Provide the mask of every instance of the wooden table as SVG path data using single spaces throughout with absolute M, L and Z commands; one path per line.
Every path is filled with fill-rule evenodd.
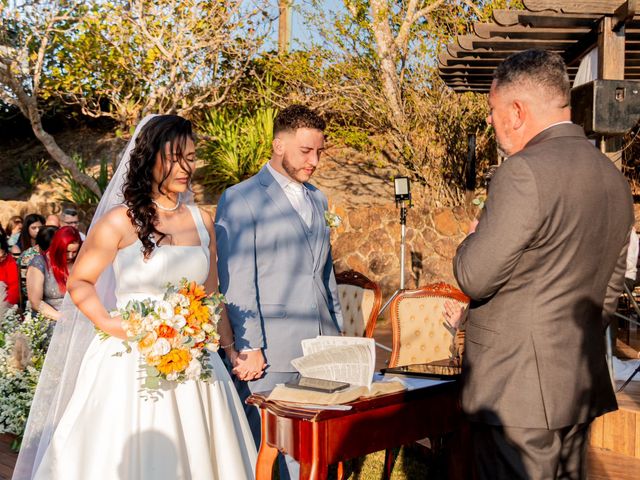
M 273 465 L 279 451 L 290 455 L 300 463 L 300 479 L 326 479 L 329 465 L 375 452 L 412 443 L 422 438 L 438 436 L 459 430 L 462 420 L 459 399 L 459 382 L 453 381 L 430 387 L 359 400 L 350 404 L 353 408 L 347 411 L 303 409 L 279 402 L 268 401 L 265 394 L 255 394 L 250 396 L 246 402 L 261 408 L 262 438 L 256 469 L 256 480 L 272 479 Z

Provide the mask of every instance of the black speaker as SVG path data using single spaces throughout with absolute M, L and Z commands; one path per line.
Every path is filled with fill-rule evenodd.
M 571 89 L 571 97 L 572 121 L 582 126 L 586 134 L 592 136 L 602 135 L 607 136 L 614 136 L 623 135 L 636 125 L 640 117 L 640 81 L 632 80 L 595 80 Z

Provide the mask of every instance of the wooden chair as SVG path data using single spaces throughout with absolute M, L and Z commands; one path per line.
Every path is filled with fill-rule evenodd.
M 391 316 L 393 344 L 389 366 L 394 367 L 446 359 L 456 355 L 457 351 L 456 330 L 447 323 L 444 317 L 444 303 L 448 300 L 456 301 L 466 306 L 469 302 L 469 298 L 456 288 L 443 282 L 431 284 L 414 290 L 406 290 L 400 293 L 391 303 Z
M 350 270 L 336 274 L 337 289 L 343 317 L 343 333 L 347 336 L 364 336 L 372 339 L 382 302 L 382 295 L 380 287 L 364 275 L 354 270 Z M 337 479 L 341 480 L 345 478 L 344 462 L 339 462 L 337 468 Z
M 461 353 L 464 340 L 464 332 L 451 327 L 444 317 L 444 305 L 447 300 L 452 300 L 467 306 L 470 300 L 465 294 L 456 288 L 443 282 L 431 284 L 412 290 L 405 290 L 397 295 L 391 303 L 392 342 L 392 352 L 388 367 L 425 363 L 450 358 Z M 384 478 L 390 478 L 396 452 L 388 449 L 385 453 Z M 440 443 L 441 439 L 435 438 L 429 438 L 429 448 L 433 448 Z M 419 444 L 426 445 L 423 440 Z
M 343 331 L 346 336 L 362 336 L 372 338 L 382 301 L 382 294 L 378 285 L 359 272 L 350 270 L 336 275 L 336 279 L 338 286 L 338 294 L 343 316 Z

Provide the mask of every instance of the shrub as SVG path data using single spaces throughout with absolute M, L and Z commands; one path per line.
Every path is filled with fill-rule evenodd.
M 277 110 L 269 107 L 257 108 L 252 114 L 245 111 L 238 114 L 229 109 L 218 109 L 207 112 L 204 119 L 199 126 L 200 133 L 204 138 L 199 147 L 199 155 L 205 161 L 204 174 L 204 184 L 217 191 L 221 191 L 225 188 L 238 183 L 256 174 L 270 157 L 273 137 L 273 125 Z

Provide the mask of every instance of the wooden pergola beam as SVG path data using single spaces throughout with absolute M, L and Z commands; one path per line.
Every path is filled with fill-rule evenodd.
M 613 48 L 616 54 L 609 52 L 601 54 L 610 60 L 599 62 L 608 78 L 636 78 L 640 73 L 640 15 L 636 15 L 636 6 L 640 0 L 575 0 L 525 0 L 525 10 L 495 10 L 493 14 L 494 22 L 473 24 L 473 33 L 457 37 L 438 58 L 440 72 L 447 83 L 453 87 L 453 79 L 457 88 L 464 79 L 475 86 L 479 82 L 488 82 L 493 70 L 506 58 L 513 53 L 531 48 L 551 50 L 561 54 L 568 66 L 570 76 L 573 77 L 583 56 L 599 44 L 606 50 Z
M 524 10 L 493 10 L 493 19 L 498 25 L 505 26 L 509 26 L 522 25 L 537 28 L 552 28 L 593 27 L 597 22 L 601 15 L 593 14 L 578 14 L 570 15 L 552 12 L 542 12 L 538 13 Z
M 582 13 L 586 11 L 590 13 L 605 15 L 612 15 L 623 2 L 622 0 L 523 0 L 523 4 L 527 10 L 536 11 L 552 10 L 557 12 L 570 13 Z

